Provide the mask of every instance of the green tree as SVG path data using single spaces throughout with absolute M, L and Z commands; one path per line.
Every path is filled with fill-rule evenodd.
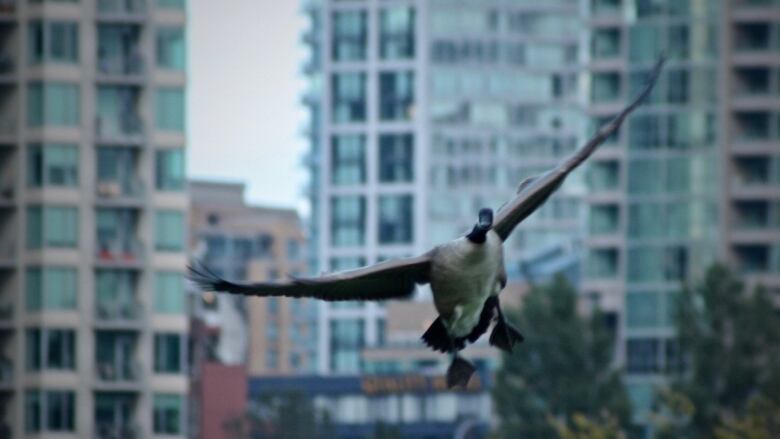
M 256 439 L 328 439 L 334 437 L 333 426 L 327 412 L 316 410 L 310 397 L 296 393 L 288 393 L 286 394 L 268 395 L 261 398 L 249 411 L 247 415 L 247 423 L 251 438 Z
M 608 419 L 602 423 L 595 422 L 579 414 L 575 414 L 571 419 L 569 423 L 552 421 L 558 435 L 562 439 L 625 439 L 626 435 L 622 431 L 616 419 Z
M 525 300 L 520 311 L 510 311 L 508 317 L 516 322 L 526 338 L 511 354 L 504 354 L 502 367 L 497 373 L 493 394 L 496 410 L 500 420 L 499 437 L 519 437 L 532 439 L 556 437 L 561 425 L 576 428 L 573 420 L 575 415 L 594 420 L 614 419 L 621 428 L 628 426 L 630 414 L 630 406 L 618 372 L 612 368 L 614 340 L 605 326 L 603 316 L 598 310 L 585 317 L 578 313 L 576 290 L 562 277 L 558 277 L 548 285 L 534 288 Z
M 773 404 L 780 404 L 780 315 L 765 288 L 757 287 L 749 295 L 742 284 L 725 266 L 715 265 L 707 271 L 704 277 L 691 288 L 684 288 L 678 302 L 676 324 L 680 346 L 685 358 L 684 372 L 674 377 L 671 388 L 678 399 L 688 399 L 687 410 L 680 410 L 667 403 L 668 398 L 662 400 L 659 418 L 668 422 L 660 422 L 659 437 L 713 438 L 720 427 L 724 428 L 730 418 L 745 416 L 752 398 L 760 396 Z

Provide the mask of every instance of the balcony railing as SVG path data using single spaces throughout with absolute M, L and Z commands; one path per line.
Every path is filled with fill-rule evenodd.
M 101 14 L 131 14 L 136 15 L 146 13 L 146 0 L 98 0 L 98 12 Z
M 96 121 L 96 133 L 99 137 L 106 138 L 123 138 L 129 136 L 139 135 L 143 133 L 143 122 L 139 115 L 133 114 L 121 114 L 118 118 L 97 116 Z
M 143 314 L 143 308 L 142 304 L 138 302 L 123 303 L 119 303 L 115 302 L 105 303 L 98 302 L 95 307 L 95 315 L 98 320 L 107 321 L 134 321 L 139 319 Z
M 139 179 L 126 179 L 124 180 L 110 180 L 98 181 L 96 188 L 96 195 L 102 199 L 114 199 L 124 197 L 138 197 L 142 195 L 144 191 L 143 182 Z
M 143 246 L 140 241 L 132 240 L 116 240 L 114 241 L 99 241 L 96 250 L 96 256 L 100 262 L 133 263 L 141 262 L 143 254 Z
M 104 57 L 98 60 L 98 71 L 103 74 L 112 75 L 138 75 L 143 73 L 145 66 L 143 58 L 140 53 L 132 53 L 124 56 Z
M 131 424 L 126 425 L 115 423 L 102 423 L 98 422 L 95 426 L 95 432 L 94 439 L 134 439 L 140 437 L 139 430 L 137 426 Z
M 95 365 L 97 376 L 100 381 L 113 383 L 128 382 L 135 382 L 140 379 L 141 371 L 140 365 L 136 363 L 116 362 L 97 362 Z M 122 363 L 118 365 L 115 363 Z

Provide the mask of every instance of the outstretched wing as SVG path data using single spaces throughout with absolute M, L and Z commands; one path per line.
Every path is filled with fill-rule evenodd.
M 494 221 L 493 229 L 504 241 L 509 236 L 515 227 L 545 202 L 549 196 L 555 192 L 569 174 L 589 157 L 604 141 L 618 130 L 627 116 L 638 107 L 651 91 L 657 80 L 666 58 L 661 57 L 656 64 L 646 85 L 640 94 L 620 113 L 611 121 L 599 129 L 595 136 L 588 141 L 585 145 L 553 169 L 537 176 L 527 179 L 521 184 L 516 197 L 499 210 Z
M 221 278 L 201 264 L 194 264 L 189 267 L 189 278 L 205 291 L 214 291 L 253 296 L 281 296 L 301 298 L 308 297 L 327 301 L 382 300 L 408 298 L 414 293 L 415 285 L 427 283 L 430 263 L 430 253 L 417 257 L 386 261 L 371 266 L 330 274 L 315 278 L 295 278 L 282 282 L 254 283 L 234 283 Z

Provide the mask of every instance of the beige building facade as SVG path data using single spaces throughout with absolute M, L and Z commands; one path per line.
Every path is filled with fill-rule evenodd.
M 183 306 L 187 196 L 184 187 L 186 57 L 185 50 L 186 11 L 183 1 L 132 1 L 84 0 L 69 2 L 4 1 L 0 1 L 0 437 L 110 438 L 183 437 L 187 383 L 185 365 L 188 322 Z

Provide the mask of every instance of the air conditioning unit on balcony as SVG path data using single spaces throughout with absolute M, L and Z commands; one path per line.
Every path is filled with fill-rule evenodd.
M 104 197 L 111 198 L 115 198 L 121 195 L 121 188 L 118 182 L 99 182 L 97 185 L 97 192 L 99 196 Z

